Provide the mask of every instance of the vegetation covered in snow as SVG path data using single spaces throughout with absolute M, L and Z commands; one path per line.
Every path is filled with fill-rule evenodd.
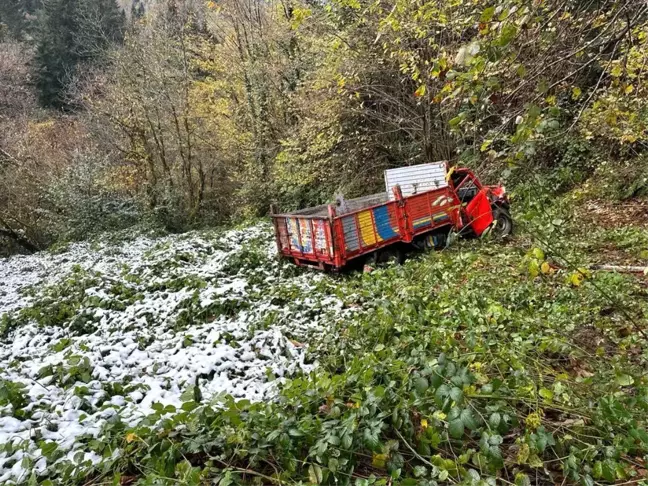
M 645 289 L 640 278 L 584 269 L 606 247 L 628 261 L 643 261 L 647 230 L 641 227 L 597 224 L 585 239 L 573 215 L 587 208 L 570 194 L 549 207 L 539 198 L 518 204 L 519 235 L 508 244 L 478 240 L 463 241 L 443 251 L 414 256 L 402 266 L 387 266 L 369 274 L 326 275 L 275 260 L 271 228 L 264 224 L 236 230 L 77 244 L 45 254 L 3 260 L 0 293 L 3 307 L 0 384 L 0 476 L 6 484 L 359 484 L 437 484 L 492 485 L 640 483 L 646 478 L 648 386 L 644 335 Z

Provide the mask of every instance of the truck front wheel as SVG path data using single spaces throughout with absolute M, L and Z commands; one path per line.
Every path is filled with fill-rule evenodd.
M 492 230 L 493 234 L 497 237 L 502 238 L 510 236 L 513 232 L 513 221 L 509 212 L 507 209 L 500 207 L 493 207 L 493 223 Z

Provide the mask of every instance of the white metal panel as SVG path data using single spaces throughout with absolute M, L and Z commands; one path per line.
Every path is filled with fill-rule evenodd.
M 400 185 L 403 196 L 407 196 L 447 186 L 446 175 L 446 162 L 431 163 L 385 170 L 385 183 L 387 192 L 391 201 L 395 199 L 392 189 L 397 185 Z

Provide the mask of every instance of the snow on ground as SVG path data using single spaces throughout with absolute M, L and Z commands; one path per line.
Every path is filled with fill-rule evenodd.
M 196 234 L 156 238 L 140 237 L 127 242 L 78 243 L 58 254 L 45 253 L 0 260 L 0 330 L 5 329 L 0 345 L 0 483 L 25 481 L 33 470 L 40 475 L 55 465 L 46 459 L 42 444 L 53 442 L 66 454 L 54 462 L 97 464 L 103 460 L 85 446 L 93 438 L 101 438 L 103 427 L 117 417 L 131 426 L 162 406 L 178 407 L 194 397 L 196 383 L 204 401 L 222 393 L 255 401 L 271 398 L 282 380 L 300 371 L 309 371 L 317 364 L 308 362 L 306 343 L 331 330 L 350 313 L 329 291 L 334 285 L 325 276 L 312 272 L 300 272 L 274 259 L 274 241 L 267 225 L 215 234 Z

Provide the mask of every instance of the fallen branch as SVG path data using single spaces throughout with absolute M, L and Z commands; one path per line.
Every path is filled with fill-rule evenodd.
M 38 247 L 26 238 L 22 236 L 10 228 L 0 228 L 0 237 L 4 237 L 8 238 L 12 240 L 29 252 L 32 253 L 39 251 Z
M 616 272 L 625 273 L 648 273 L 648 267 L 644 266 L 637 266 L 615 265 L 590 265 L 590 269 L 596 270 L 600 270 Z

